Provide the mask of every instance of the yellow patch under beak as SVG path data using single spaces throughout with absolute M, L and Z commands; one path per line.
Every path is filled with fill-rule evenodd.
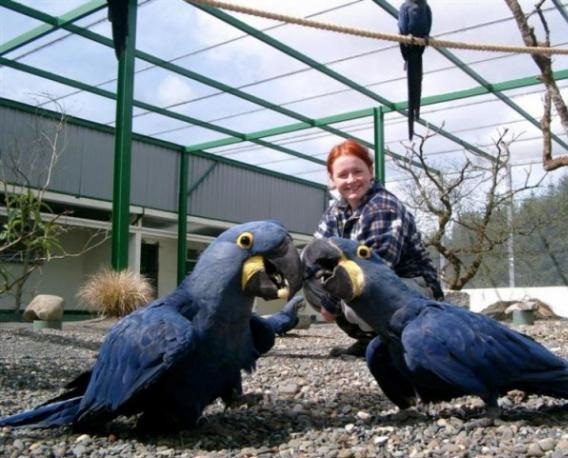
M 361 295 L 363 291 L 365 279 L 364 274 L 361 268 L 354 262 L 344 257 L 342 257 L 338 263 L 338 266 L 341 266 L 347 273 L 351 281 L 353 290 L 353 299 Z
M 260 256 L 253 256 L 245 261 L 242 271 L 241 284 L 241 288 L 244 290 L 247 284 L 254 275 L 258 272 L 264 270 L 264 259 Z

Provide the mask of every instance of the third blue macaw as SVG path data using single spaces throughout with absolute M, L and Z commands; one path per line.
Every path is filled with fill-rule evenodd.
M 353 240 L 331 238 L 313 240 L 305 248 L 301 256 L 305 266 L 304 293 L 308 303 L 321 302 L 322 290 L 343 300 L 379 335 L 367 346 L 366 357 L 368 367 L 387 397 L 400 408 L 406 408 L 414 404 L 417 398 L 424 402 L 447 401 L 463 395 L 476 395 L 484 401 L 491 415 L 498 413 L 498 398 L 511 390 L 568 399 L 568 361 L 556 355 L 530 337 L 514 330 L 488 317 L 451 304 L 426 298 L 403 283 L 387 264 L 368 247 Z
M 408 102 L 408 127 L 409 139 L 412 139 L 414 132 L 413 124 L 415 119 L 420 118 L 420 110 L 422 78 L 423 71 L 422 66 L 422 57 L 425 47 L 423 46 L 403 44 L 401 42 L 400 47 L 405 63 L 407 74 Z M 430 7 L 425 0 L 405 0 L 399 9 L 398 22 L 399 33 L 403 35 L 410 35 L 415 37 L 426 38 L 429 36 L 432 24 L 432 15 Z

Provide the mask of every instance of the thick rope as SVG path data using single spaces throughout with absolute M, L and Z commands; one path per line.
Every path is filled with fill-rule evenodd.
M 198 4 L 232 11 L 298 25 L 357 36 L 397 42 L 412 45 L 432 46 L 438 48 L 450 48 L 511 53 L 544 54 L 548 55 L 557 54 L 568 55 L 568 49 L 559 48 L 501 45 L 465 43 L 431 38 L 426 39 L 417 37 L 379 32 L 363 29 L 357 29 L 319 21 L 275 13 L 215 0 L 184 0 L 188 3 Z

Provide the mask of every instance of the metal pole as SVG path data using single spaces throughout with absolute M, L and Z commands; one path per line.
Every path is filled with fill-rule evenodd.
M 187 252 L 187 215 L 188 193 L 188 153 L 183 149 L 180 154 L 178 204 L 178 237 L 177 270 L 177 283 L 180 284 L 187 275 L 187 268 L 186 264 Z
M 384 135 L 384 114 L 383 107 L 379 106 L 378 108 L 373 108 L 374 130 L 374 154 L 375 178 L 379 180 L 383 185 L 385 182 L 385 158 Z
M 513 225 L 513 208 L 512 175 L 512 169 L 509 156 L 507 160 L 506 169 L 508 190 L 510 194 L 509 204 L 507 206 L 507 222 L 509 230 L 509 237 L 507 241 L 508 261 L 509 288 L 515 288 L 515 257 L 514 248 Z
M 128 268 L 129 217 L 130 195 L 131 163 L 132 124 L 132 115 L 134 84 L 134 74 L 137 0 L 128 0 L 128 32 L 125 51 L 119 58 L 118 69 L 115 144 L 112 219 L 112 241 L 111 262 L 113 269 L 118 271 Z

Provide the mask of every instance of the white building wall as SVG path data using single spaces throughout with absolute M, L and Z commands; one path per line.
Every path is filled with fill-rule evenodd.
M 36 294 L 51 294 L 63 297 L 65 301 L 65 310 L 77 310 L 85 308 L 75 299 L 77 292 L 88 276 L 93 274 L 101 268 L 109 265 L 110 253 L 110 239 L 101 245 L 80 256 L 71 256 L 60 259 L 53 260 L 36 271 L 27 281 L 23 298 L 22 311 Z M 79 253 L 87 240 L 88 236 L 87 232 L 82 230 L 70 230 L 61 237 L 62 245 L 68 253 Z M 14 295 L 6 293 L 0 296 L 0 309 L 14 309 Z M 13 266 L 18 269 L 18 264 Z
M 174 290 L 177 285 L 177 240 L 171 239 L 162 239 L 159 243 L 159 250 L 158 261 L 159 265 L 158 286 L 158 298 Z

